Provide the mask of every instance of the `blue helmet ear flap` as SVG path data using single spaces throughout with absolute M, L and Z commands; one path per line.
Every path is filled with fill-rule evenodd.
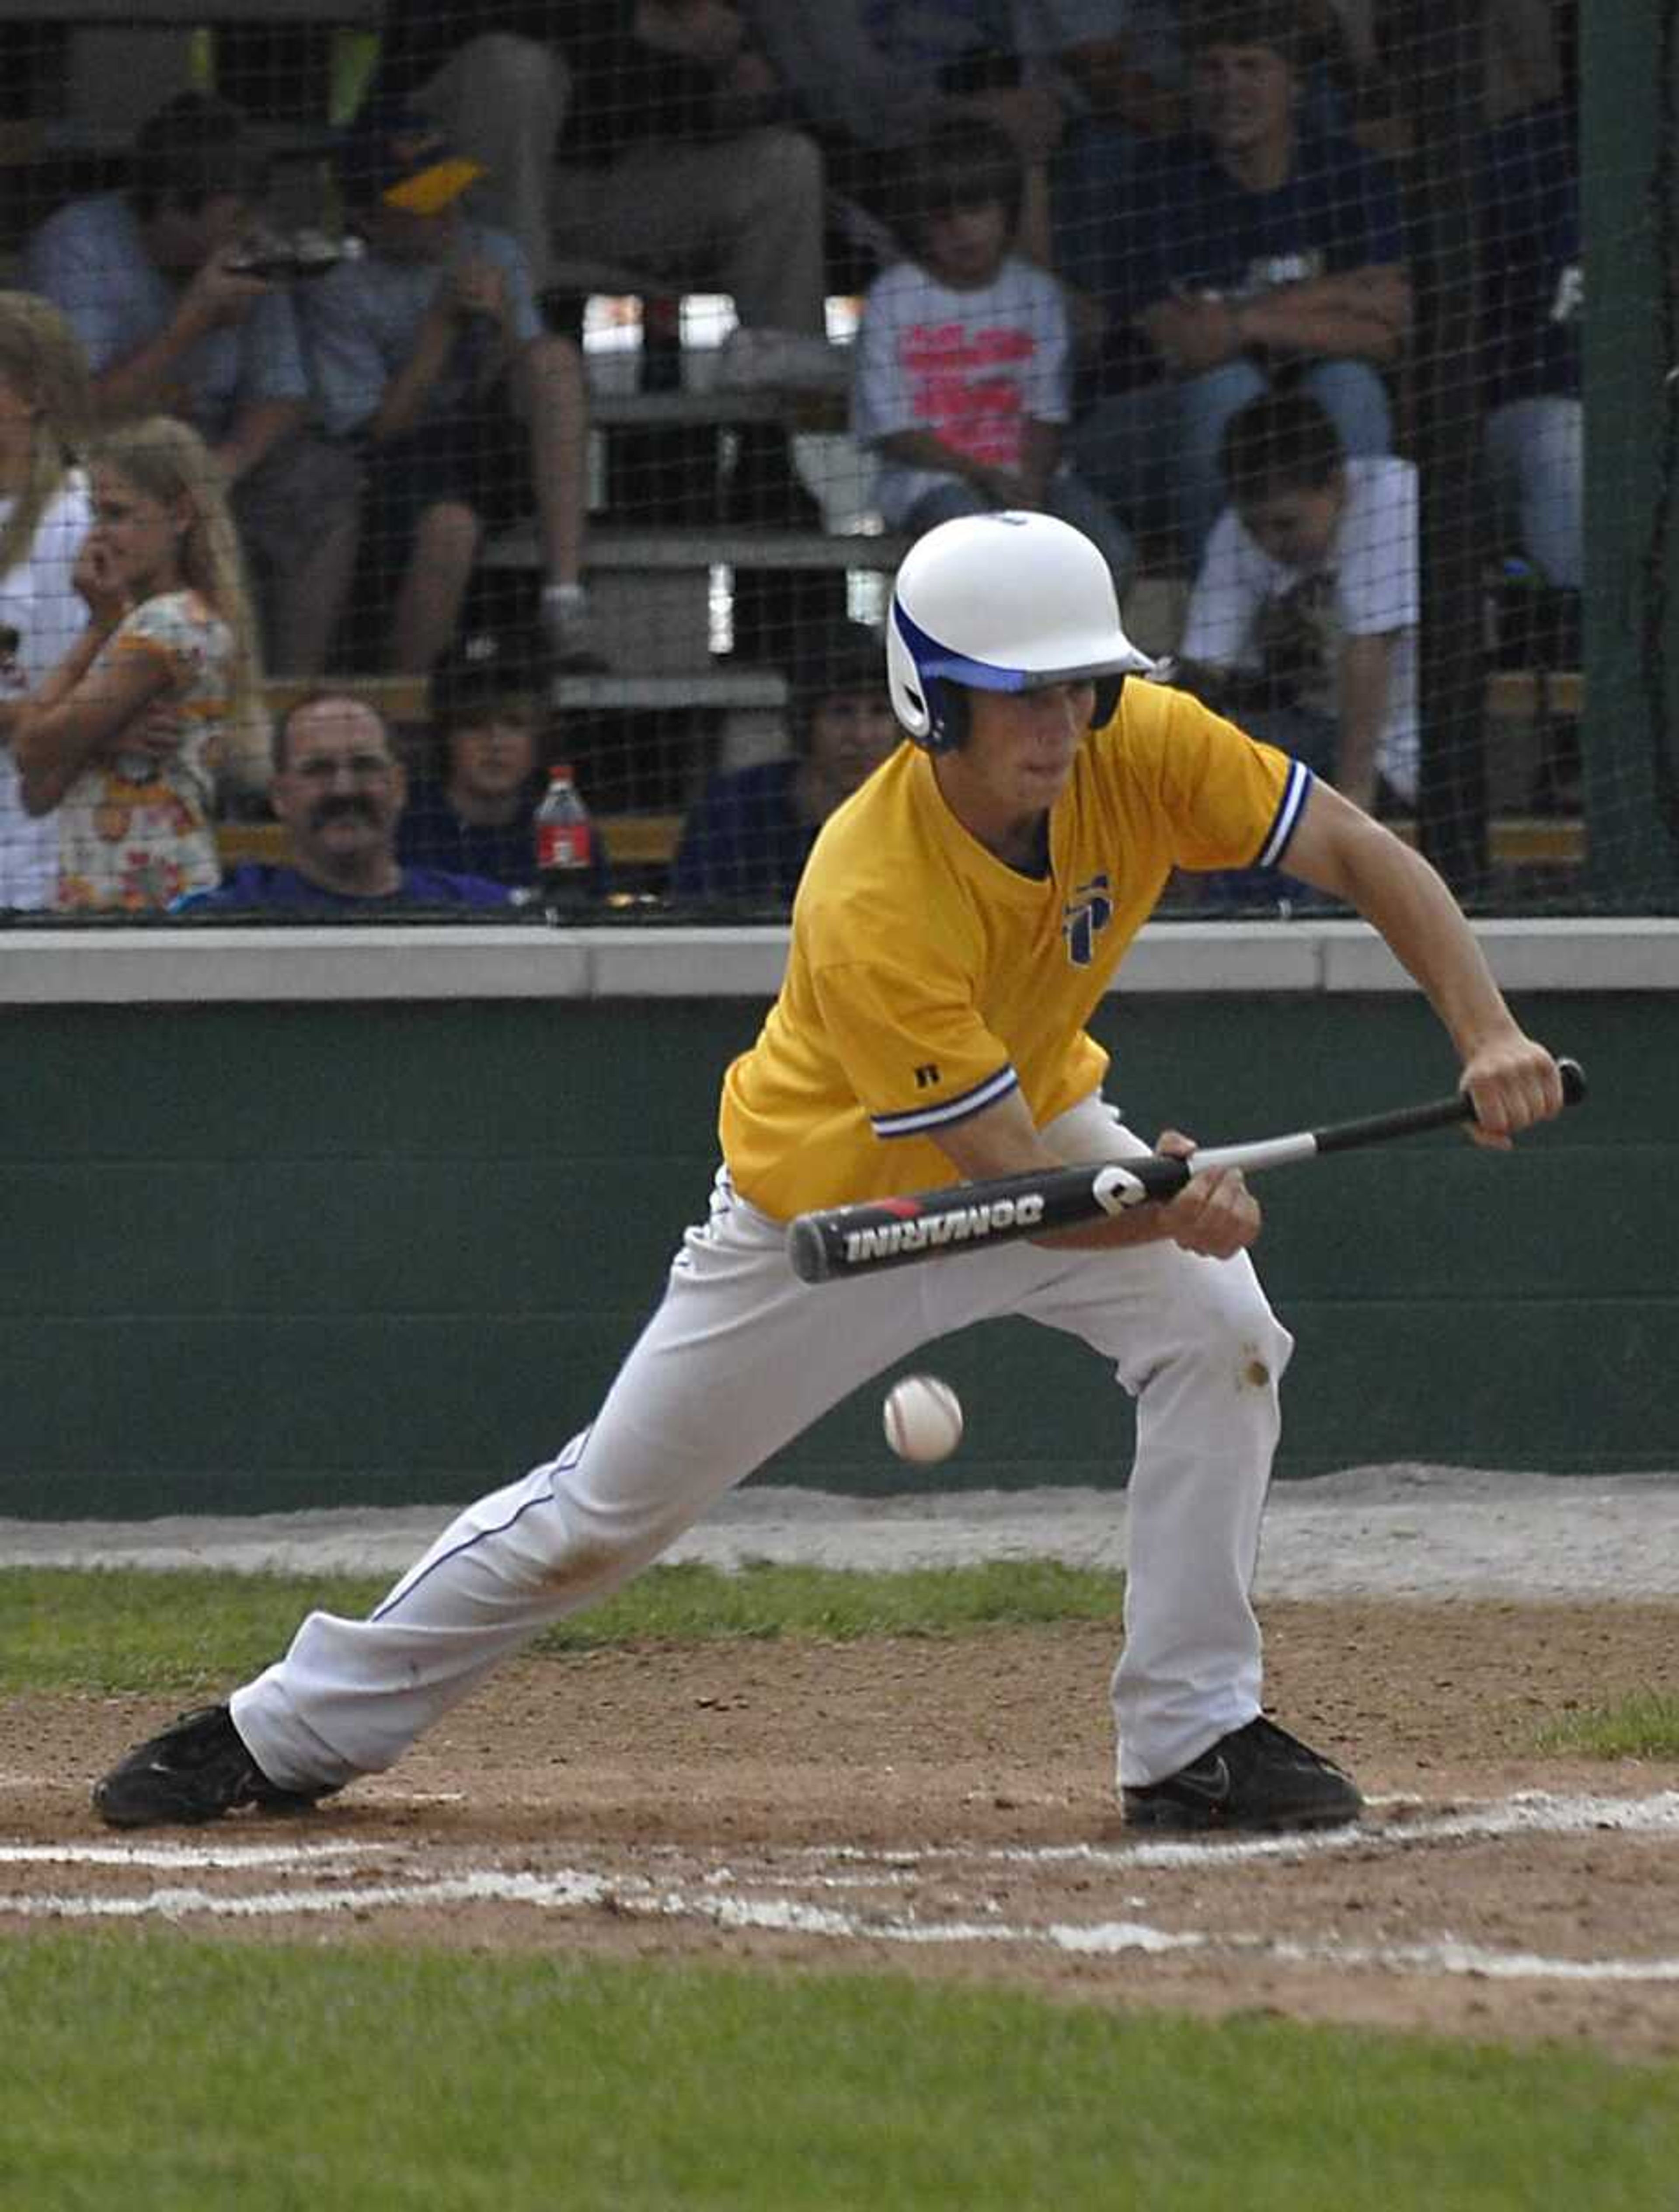
M 954 750 L 964 741 L 970 726 L 970 711 L 965 689 L 945 677 L 931 673 L 922 666 L 907 634 L 895 600 L 886 625 L 888 691 L 895 716 L 913 743 L 931 755 Z
M 960 750 L 969 732 L 972 717 L 967 689 L 945 678 L 932 678 L 926 683 L 932 722 L 924 744 L 926 750 L 937 755 Z
M 958 750 L 967 738 L 972 725 L 972 708 L 967 688 L 947 678 L 922 678 L 919 687 L 926 714 L 925 732 L 915 735 L 914 741 L 930 754 L 941 754 Z M 1088 726 L 1093 731 L 1104 726 L 1116 711 L 1125 679 L 1124 672 L 1094 679 L 1093 707 Z

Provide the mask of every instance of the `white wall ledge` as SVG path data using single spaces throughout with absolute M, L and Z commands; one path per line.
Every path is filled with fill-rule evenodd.
M 182 1005 L 534 999 L 769 999 L 779 985 L 788 937 L 783 927 L 543 929 L 525 924 L 411 925 L 72 929 L 20 927 L 0 933 L 0 1006 Z M 1150 923 L 1134 944 L 1113 988 L 1123 994 L 1369 993 L 1414 988 L 1375 933 L 1361 921 L 1209 922 L 1185 921 Z M 1646 992 L 1679 989 L 1679 919 L 1617 919 L 1487 921 L 1476 931 L 1502 987 L 1518 992 Z

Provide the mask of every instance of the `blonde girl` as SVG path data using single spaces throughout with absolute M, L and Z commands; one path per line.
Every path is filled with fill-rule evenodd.
M 89 379 L 82 344 L 57 308 L 33 294 L 0 289 L 0 707 L 26 696 L 57 667 L 87 625 L 87 609 L 72 578 L 75 561 L 93 520 L 88 480 L 77 461 L 92 417 Z M 13 754 L 0 742 L 0 909 L 34 909 L 52 905 L 57 897 L 58 845 L 56 824 L 27 812 Z
M 58 811 L 59 907 L 70 909 L 155 910 L 220 879 L 212 823 L 216 767 L 223 750 L 254 718 L 259 663 L 238 544 L 215 460 L 194 430 L 172 419 L 154 416 L 102 437 L 90 457 L 94 524 L 75 568 L 76 586 L 89 611 L 88 629 L 27 704 L 13 711 L 13 744 L 27 808 L 39 815 Z

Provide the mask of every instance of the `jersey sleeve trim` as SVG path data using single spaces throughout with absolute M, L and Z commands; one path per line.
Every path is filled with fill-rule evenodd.
M 959 1096 L 934 1105 L 900 1113 L 870 1116 L 871 1128 L 877 1138 L 883 1139 L 922 1135 L 952 1126 L 987 1108 L 1018 1087 L 1019 1078 L 1011 1065 L 1007 1065 Z
M 1281 861 L 1304 811 L 1313 780 L 1312 772 L 1300 761 L 1291 761 L 1277 809 L 1254 864 L 1260 866 L 1276 866 Z

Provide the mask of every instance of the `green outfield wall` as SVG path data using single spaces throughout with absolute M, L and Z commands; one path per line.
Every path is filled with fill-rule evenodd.
M 190 943 L 17 933 L 0 941 L 0 1209 L 8 1263 L 0 1277 L 0 1516 L 113 1516 L 460 1499 L 549 1454 L 588 1419 L 710 1183 L 718 1076 L 755 1033 L 782 957 L 777 932 L 634 936 L 476 931 L 195 933 Z M 1494 958 L 1528 1025 L 1585 1062 L 1595 1084 L 1589 1105 L 1502 1159 L 1446 1134 L 1269 1176 L 1262 1272 L 1299 1348 L 1286 1387 L 1285 1476 L 1398 1458 L 1581 1473 L 1679 1468 L 1679 1167 L 1669 1073 L 1679 1061 L 1673 925 L 1494 931 Z M 1456 1071 L 1438 1027 L 1358 925 L 1224 930 L 1183 925 L 1146 939 L 1098 1025 L 1116 1060 L 1111 1091 L 1145 1133 L 1173 1121 L 1215 1142 L 1355 1114 L 1450 1088 Z M 1119 1482 L 1130 1449 L 1129 1404 L 1100 1361 L 1027 1323 L 1004 1323 L 918 1354 L 962 1391 L 968 1435 L 939 1486 Z M 767 1471 L 773 1479 L 864 1492 L 901 1489 L 913 1479 L 885 1452 L 874 1388 L 848 1402 Z

